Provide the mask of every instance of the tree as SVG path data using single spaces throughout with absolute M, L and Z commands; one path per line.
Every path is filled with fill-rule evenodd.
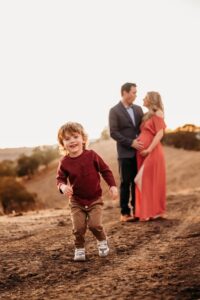
M 110 139 L 109 129 L 106 127 L 105 127 L 101 134 L 101 138 L 102 140 L 106 140 Z

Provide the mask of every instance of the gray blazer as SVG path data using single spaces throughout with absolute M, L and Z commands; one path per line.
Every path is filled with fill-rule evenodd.
M 134 113 L 136 125 L 134 127 L 134 125 L 129 114 L 124 106 L 121 101 L 116 105 L 110 109 L 109 115 L 109 119 L 110 135 L 117 143 L 117 146 L 118 158 L 127 158 L 134 157 L 136 152 L 136 150 L 135 149 L 131 147 L 133 140 L 137 137 L 140 132 L 140 125 L 142 120 L 143 114 L 142 108 L 140 106 L 133 104 L 132 108 Z

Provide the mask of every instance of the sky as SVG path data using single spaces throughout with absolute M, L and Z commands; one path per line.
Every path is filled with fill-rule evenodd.
M 0 7 L 0 148 L 26 146 L 33 146 L 57 143 L 57 131 L 62 124 L 68 121 L 74 121 L 82 123 L 91 139 L 100 137 L 101 132 L 108 123 L 108 117 L 109 109 L 120 101 L 120 86 L 126 82 L 135 82 L 138 87 L 138 94 L 136 104 L 141 105 L 146 92 L 152 90 L 160 92 L 164 103 L 167 127 L 173 129 L 186 123 L 193 123 L 200 126 L 200 89 L 199 85 L 200 73 L 200 41 L 199 37 L 200 21 L 200 0 L 67 0 L 63 1 L 39 0 L 22 0 L 0 0 Z

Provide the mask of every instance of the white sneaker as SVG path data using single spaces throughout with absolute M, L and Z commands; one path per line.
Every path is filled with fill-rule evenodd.
M 86 257 L 85 256 L 85 248 L 76 248 L 75 250 L 74 257 L 74 261 L 85 261 Z
M 107 256 L 109 252 L 109 248 L 108 245 L 107 240 L 102 240 L 104 241 L 99 241 L 97 242 L 98 246 L 99 256 L 101 257 L 105 257 Z

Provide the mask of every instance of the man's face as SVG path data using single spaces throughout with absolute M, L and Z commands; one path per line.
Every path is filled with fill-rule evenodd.
M 131 105 L 134 101 L 136 99 L 137 93 L 137 88 L 133 86 L 132 86 L 129 92 L 124 91 L 123 96 L 123 98 L 127 105 Z

